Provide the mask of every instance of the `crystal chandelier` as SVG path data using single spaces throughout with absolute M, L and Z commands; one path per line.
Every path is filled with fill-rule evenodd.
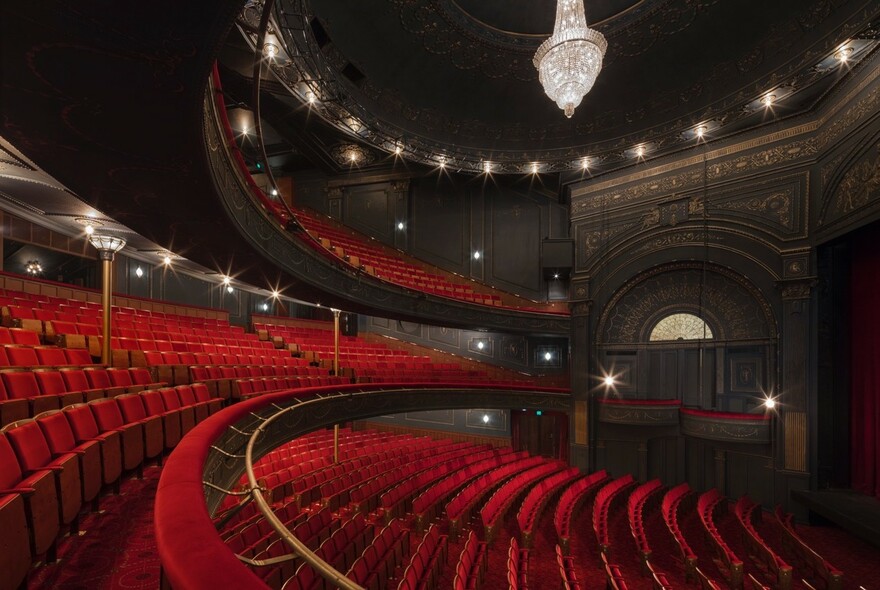
M 539 79 L 546 93 L 564 112 L 567 118 L 571 118 L 583 98 L 591 89 L 601 69 L 603 57 L 607 48 L 607 43 L 603 35 L 587 26 L 584 9 L 583 0 L 558 0 L 555 25 L 553 35 L 541 44 L 534 57 L 533 62 L 539 73 Z

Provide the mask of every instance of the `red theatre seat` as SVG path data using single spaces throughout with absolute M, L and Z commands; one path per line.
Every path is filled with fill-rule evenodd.
M 122 444 L 122 462 L 124 470 L 136 470 L 140 474 L 144 458 L 143 425 L 136 423 L 127 425 L 115 399 L 102 399 L 87 404 L 94 416 L 96 424 L 102 433 L 109 432 L 120 432 Z

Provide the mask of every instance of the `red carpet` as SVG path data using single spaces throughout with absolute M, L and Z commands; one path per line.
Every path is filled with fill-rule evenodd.
M 36 568 L 30 573 L 28 589 L 87 590 L 155 590 L 159 587 L 160 564 L 153 533 L 153 502 L 161 470 L 157 466 L 144 467 L 144 480 L 130 479 L 123 481 L 120 496 L 106 495 L 101 498 L 101 513 L 95 514 L 88 513 L 81 516 L 82 535 L 59 540 L 59 559 L 57 563 Z

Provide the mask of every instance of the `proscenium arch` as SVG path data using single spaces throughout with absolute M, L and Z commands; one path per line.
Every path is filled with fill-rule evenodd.
M 726 267 L 711 263 L 681 262 L 657 266 L 639 274 L 618 289 L 603 310 L 597 325 L 596 345 L 649 343 L 650 332 L 660 319 L 673 313 L 691 313 L 706 321 L 713 331 L 715 340 L 750 340 L 773 339 L 777 334 L 777 324 L 771 307 L 761 292 L 750 280 Z

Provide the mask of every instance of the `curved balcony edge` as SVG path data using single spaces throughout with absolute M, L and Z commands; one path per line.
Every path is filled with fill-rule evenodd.
M 338 266 L 328 259 L 324 259 L 268 217 L 247 191 L 225 143 L 212 96 L 213 87 L 209 84 L 204 103 L 204 139 L 208 166 L 216 193 L 231 221 L 255 250 L 299 281 L 321 290 L 330 296 L 350 302 L 375 314 L 427 323 L 472 329 L 489 329 L 514 333 L 569 335 L 570 317 L 564 315 L 493 308 L 449 300 L 428 294 L 411 291 Z
M 298 406 L 264 432 L 254 456 L 258 458 L 279 445 L 307 432 L 342 422 L 395 412 L 456 408 L 539 408 L 569 411 L 571 398 L 568 390 L 446 384 L 406 385 L 383 384 L 371 386 L 322 387 L 268 394 L 232 406 L 208 418 L 186 435 L 166 462 L 156 493 L 154 524 L 158 550 L 166 580 L 173 589 L 202 590 L 226 587 L 263 590 L 269 587 L 239 561 L 219 537 L 211 518 L 225 495 L 216 488 L 231 489 L 245 471 L 243 452 L 252 430 L 272 415 L 291 405 Z

